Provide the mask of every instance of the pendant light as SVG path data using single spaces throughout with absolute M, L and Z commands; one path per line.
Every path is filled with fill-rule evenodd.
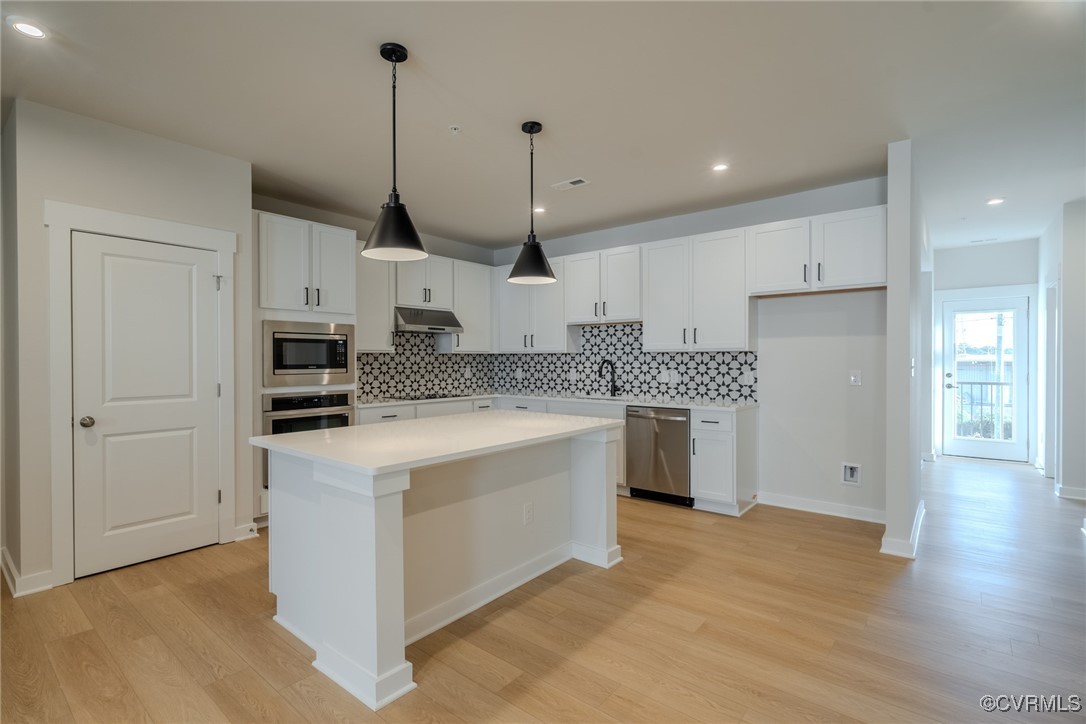
M 545 255 L 541 245 L 537 240 L 534 230 L 534 135 L 542 131 L 542 124 L 536 120 L 522 123 L 522 131 L 530 136 L 530 197 L 531 221 L 528 239 L 524 244 L 508 278 L 509 282 L 519 284 L 544 284 L 553 283 L 557 280 Z
M 400 201 L 396 183 L 397 178 L 396 133 L 396 110 L 397 64 L 407 60 L 408 53 L 405 47 L 397 43 L 383 43 L 380 49 L 381 57 L 392 64 L 392 187 L 387 204 L 382 204 L 381 211 L 361 253 L 364 257 L 387 261 L 412 261 L 425 259 L 428 255 L 404 205 Z

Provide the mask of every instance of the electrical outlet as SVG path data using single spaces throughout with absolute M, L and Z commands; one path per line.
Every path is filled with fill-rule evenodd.
M 861 370 L 849 370 L 849 386 L 862 386 L 862 375 Z
M 859 465 L 846 462 L 842 464 L 842 483 L 848 485 L 861 486 L 861 466 Z
M 526 502 L 523 507 L 523 525 L 528 526 L 534 522 L 534 505 L 532 501 Z

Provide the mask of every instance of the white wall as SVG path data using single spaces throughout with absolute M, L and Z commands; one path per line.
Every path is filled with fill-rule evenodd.
M 16 260 L 16 184 L 15 123 L 7 123 L 4 128 L 0 142 L 0 188 L 2 211 L 0 253 L 0 338 L 3 342 L 0 352 L 0 529 L 0 546 L 17 556 L 20 550 L 19 505 L 19 490 L 16 484 L 18 465 L 18 448 L 17 427 L 13 423 L 18 414 L 17 345 L 9 341 L 15 339 L 17 327 L 16 280 L 17 267 Z
M 760 501 L 770 504 L 777 502 L 798 508 L 880 522 L 884 520 L 885 496 L 886 294 L 882 290 L 758 300 L 758 364 Z M 842 484 L 842 466 L 845 462 L 862 465 L 862 483 L 859 488 Z M 849 370 L 861 370 L 862 386 L 849 386 Z
M 364 241 L 368 236 L 374 222 L 369 220 L 326 211 L 253 193 L 251 203 L 254 210 L 269 212 L 329 225 L 356 230 L 357 238 Z M 424 246 L 429 253 L 489 265 L 493 265 L 493 252 L 489 249 L 426 234 L 420 233 Z
M 886 419 L 886 524 L 882 548 L 883 552 L 910 557 L 914 555 L 923 507 L 920 492 L 920 417 L 924 408 L 922 393 L 930 395 L 930 391 L 920 389 L 922 376 L 917 366 L 924 364 L 921 354 L 920 333 L 921 326 L 920 279 L 921 258 L 925 242 L 924 223 L 913 172 L 911 140 L 888 144 L 887 226 Z
M 1057 452 L 1059 459 L 1056 482 L 1058 493 L 1064 497 L 1086 499 L 1086 270 L 1086 199 L 1064 204 L 1062 225 L 1063 237 L 1060 282 L 1060 312 L 1058 316 L 1059 351 L 1057 369 L 1059 396 L 1058 408 L 1059 414 Z
M 1040 461 L 1046 477 L 1055 479 L 1058 466 L 1056 447 L 1058 436 L 1058 408 L 1057 387 L 1058 352 L 1057 347 L 1058 334 L 1059 278 L 1063 244 L 1063 208 L 1039 239 L 1038 260 L 1038 296 L 1039 300 L 1038 331 L 1039 368 L 1038 387 L 1042 391 L 1039 401 L 1039 436 L 1043 453 Z
M 541 233 L 540 238 L 548 256 L 559 256 L 736 228 L 789 219 L 879 205 L 886 203 L 886 179 L 880 177 L 806 191 L 768 199 L 722 207 L 715 209 L 552 239 Z M 494 265 L 512 264 L 516 260 L 520 245 L 494 251 Z
M 16 266 L 18 289 L 5 289 L 5 312 L 17 314 L 17 331 L 5 327 L 4 346 L 9 364 L 4 369 L 9 387 L 17 379 L 16 406 L 5 405 L 7 442 L 15 446 L 18 457 L 7 478 L 6 503 L 14 502 L 20 525 L 18 531 L 8 531 L 9 552 L 21 577 L 49 570 L 52 564 L 48 397 L 49 307 L 50 282 L 43 202 L 52 200 L 231 231 L 238 235 L 239 254 L 235 264 L 239 280 L 251 272 L 251 166 L 246 162 L 26 101 L 16 100 L 6 130 L 15 129 L 15 167 L 8 166 L 14 160 L 5 152 L 3 161 L 14 174 L 18 193 L 15 208 L 5 208 L 5 215 L 16 213 L 16 239 L 5 234 L 5 245 L 17 244 Z M 251 356 L 250 307 L 243 298 L 235 300 L 238 308 L 236 358 L 243 361 Z M 251 370 L 239 364 L 236 377 L 237 409 L 246 410 L 251 404 Z M 252 519 L 251 486 L 239 485 L 236 508 L 239 524 Z M 238 454 L 237 480 L 251 480 L 251 456 Z M 236 429 L 239 449 L 251 433 L 246 415 L 239 415 Z M 237 285 L 237 295 L 251 293 Z
M 1038 239 L 939 249 L 934 252 L 935 290 L 976 288 L 990 286 L 1006 286 L 1037 283 L 1038 274 Z

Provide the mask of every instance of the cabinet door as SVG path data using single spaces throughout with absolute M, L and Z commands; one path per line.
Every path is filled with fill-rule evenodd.
M 814 288 L 829 288 L 882 285 L 886 283 L 886 206 L 868 208 L 819 216 L 811 219 L 812 259 L 814 266 Z
M 355 315 L 356 265 L 353 258 L 357 255 L 357 235 L 352 231 L 339 228 L 313 224 L 311 228 L 312 263 L 313 275 L 312 279 L 311 304 L 314 311 Z
M 453 337 L 453 352 L 491 352 L 490 268 L 479 264 L 459 261 L 453 263 L 454 275 L 454 294 L 455 300 L 454 311 L 465 331 Z
M 428 306 L 440 309 L 453 309 L 454 295 L 454 283 L 453 260 L 449 258 L 435 256 L 431 255 L 426 261 L 428 265 L 428 274 L 426 286 L 429 291 L 428 296 Z
M 396 262 L 396 305 L 418 307 L 426 306 L 427 292 L 427 271 L 429 258 L 420 261 Z
M 691 483 L 692 495 L 695 499 L 730 504 L 735 504 L 735 470 L 734 435 L 729 433 L 715 433 L 695 431 L 691 441 Z
M 754 226 L 747 229 L 747 286 L 750 294 L 808 290 L 813 274 L 810 265 L 810 225 L 809 218 Z
M 260 306 L 264 308 L 292 310 L 308 310 L 312 301 L 310 285 L 310 254 L 309 223 L 290 218 L 260 213 L 258 222 Z
M 650 351 L 684 350 L 689 348 L 689 249 L 689 239 L 682 238 L 651 243 L 643 246 L 642 284 L 643 350 Z
M 357 352 L 393 352 L 393 305 L 394 263 L 366 258 L 356 253 L 356 280 L 357 294 L 355 334 Z M 365 243 L 357 242 L 357 248 L 360 253 Z
M 691 239 L 691 298 L 692 350 L 748 350 L 747 340 L 748 300 L 745 284 L 745 238 L 743 230 L 697 236 Z
M 636 246 L 611 249 L 601 252 L 601 316 L 603 321 L 611 322 L 641 321 L 641 248 Z
M 565 269 L 565 299 L 566 321 L 572 324 L 596 322 L 600 320 L 600 254 L 595 252 L 564 257 L 562 261 Z
M 499 352 L 527 352 L 528 334 L 530 323 L 530 295 L 531 287 L 527 285 L 508 283 L 507 278 L 513 265 L 508 265 L 495 270 L 497 279 Z
M 564 308 L 565 288 L 564 263 L 562 259 L 553 259 L 550 264 L 557 279 L 555 283 L 539 285 L 531 285 L 531 327 L 529 331 L 529 352 L 565 352 L 567 335 Z

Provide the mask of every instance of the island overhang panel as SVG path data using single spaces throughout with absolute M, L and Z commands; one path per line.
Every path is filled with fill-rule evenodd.
M 275 620 L 316 650 L 315 666 L 374 710 L 414 689 L 411 666 L 403 652 L 407 645 L 573 557 L 607 569 L 622 560 L 616 532 L 615 481 L 622 421 L 518 411 L 492 411 L 250 439 L 253 444 L 269 450 L 269 558 L 271 591 L 278 596 Z

